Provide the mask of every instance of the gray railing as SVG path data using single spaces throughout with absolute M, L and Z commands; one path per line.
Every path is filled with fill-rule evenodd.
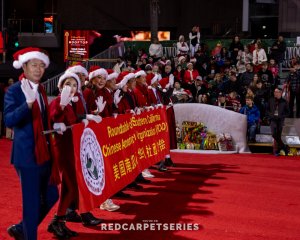
M 125 51 L 124 43 L 122 42 L 121 42 L 117 44 L 110 47 L 104 51 L 96 55 L 90 59 L 82 63 L 85 68 L 88 69 L 93 65 L 97 65 L 107 69 L 112 68 L 114 64 L 119 56 L 123 56 Z M 57 90 L 57 85 L 59 78 L 63 73 L 61 73 L 53 77 L 42 83 L 48 95 L 53 95 Z

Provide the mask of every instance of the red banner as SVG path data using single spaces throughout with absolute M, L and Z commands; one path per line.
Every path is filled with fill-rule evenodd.
M 65 30 L 64 33 L 64 61 L 70 60 L 73 61 L 80 61 L 87 60 L 89 57 L 89 42 L 90 30 Z
M 144 169 L 164 159 L 166 154 L 169 154 L 169 131 L 167 121 L 166 110 L 160 108 L 134 116 L 130 114 L 118 115 L 117 118 L 104 118 L 102 122 L 98 124 L 91 122 L 85 129 L 82 123 L 75 125 L 72 130 L 73 136 L 77 178 L 79 190 L 79 212 L 86 212 L 98 206 L 103 202 L 135 180 L 136 176 Z

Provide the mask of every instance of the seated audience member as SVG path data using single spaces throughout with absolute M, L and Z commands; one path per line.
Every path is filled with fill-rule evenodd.
M 228 102 L 224 93 L 220 92 L 217 100 L 215 104 L 215 105 L 225 109 L 229 109 L 229 110 L 233 107 L 230 104 L 230 102 Z
M 174 88 L 173 93 L 171 98 L 173 103 L 181 103 L 192 102 L 193 100 L 192 95 L 189 91 L 184 89 L 181 87 L 181 83 L 179 81 L 175 81 L 174 86 Z
M 228 99 L 228 101 L 231 107 L 231 111 L 232 110 L 236 112 L 240 112 L 239 111 L 241 107 L 241 104 L 239 98 L 238 100 L 238 95 L 235 91 L 231 91 L 229 94 Z

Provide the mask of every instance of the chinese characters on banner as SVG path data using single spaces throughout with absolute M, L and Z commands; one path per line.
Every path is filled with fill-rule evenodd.
M 89 57 L 89 36 L 91 31 L 89 30 L 65 30 L 64 33 L 64 61 L 69 61 L 67 60 L 74 61 L 83 61 L 88 59 Z
M 77 178 L 79 190 L 79 208 L 80 212 L 85 212 L 97 207 L 103 202 L 132 182 L 142 170 L 164 159 L 166 154 L 169 154 L 170 147 L 169 138 L 169 132 L 165 107 L 154 110 L 137 115 L 126 114 L 117 116 L 117 118 L 104 118 L 102 122 L 98 124 L 91 122 L 85 129 L 82 123 L 75 125 L 72 130 L 73 136 Z

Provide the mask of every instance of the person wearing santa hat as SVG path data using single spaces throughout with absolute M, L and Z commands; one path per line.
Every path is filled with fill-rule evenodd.
M 117 78 L 119 74 L 111 69 L 107 69 L 108 77 L 107 75 L 105 86 L 101 92 L 100 93 L 101 97 L 102 95 L 105 102 L 106 100 L 106 104 L 108 112 L 108 116 L 105 117 L 112 116 L 116 111 L 116 107 L 114 103 L 114 93 L 117 87 L 116 86 L 116 78 Z
M 135 74 L 136 78 L 136 86 L 134 90 L 134 93 L 136 97 L 137 102 L 137 106 L 140 108 L 142 108 L 146 106 L 148 106 L 147 100 L 148 98 L 148 93 L 146 79 L 146 74 L 144 74 L 145 72 L 141 70 Z
M 146 76 L 146 80 L 148 85 L 148 99 L 147 101 L 150 106 L 163 105 L 163 100 L 161 92 L 158 89 L 159 84 L 158 79 L 159 78 L 157 74 L 155 74 L 151 73 Z M 165 166 L 163 161 L 160 161 L 158 166 L 158 170 L 161 171 L 167 171 L 167 169 Z
M 98 123 L 103 119 L 99 116 L 85 113 L 84 107 L 78 94 L 81 88 L 81 82 L 79 78 L 76 74 L 70 72 L 66 72 L 59 78 L 58 87 L 60 94 L 57 98 L 52 101 L 50 105 L 50 118 L 54 125 L 53 124 L 54 129 L 61 129 L 60 134 L 54 136 L 53 148 L 54 156 L 62 177 L 61 181 L 60 196 L 57 213 L 48 227 L 48 231 L 53 233 L 57 237 L 63 238 L 77 236 L 78 234 L 65 226 L 67 208 L 72 204 L 78 207 L 78 188 L 76 178 L 75 161 L 75 157 L 73 153 L 73 146 L 71 129 L 66 130 L 66 126 L 70 126 L 80 122 L 84 119 L 87 126 L 87 119 Z M 100 224 L 103 220 L 95 218 L 91 213 L 81 213 L 81 220 L 84 225 L 94 226 Z
M 36 240 L 38 226 L 58 199 L 58 193 L 57 186 L 49 183 L 51 172 L 51 156 L 50 158 L 49 140 L 42 132 L 51 128 L 49 114 L 48 103 L 46 93 L 40 82 L 46 69 L 50 63 L 48 55 L 42 50 L 38 48 L 29 47 L 18 51 L 13 55 L 14 59 L 13 66 L 17 69 L 23 68 L 23 73 L 20 77 L 21 80 L 9 87 L 5 95 L 4 104 L 4 120 L 7 127 L 14 129 L 14 138 L 11 158 L 11 162 L 15 167 L 20 179 L 22 194 L 23 218 L 20 223 L 10 226 L 7 230 L 9 235 L 17 239 Z M 53 174 L 50 182 L 54 182 L 56 178 Z
M 162 97 L 162 104 L 166 106 L 167 119 L 169 131 L 170 143 L 170 149 L 177 149 L 176 130 L 175 116 L 172 102 L 171 97 L 173 93 L 174 89 L 174 76 L 175 75 L 171 74 L 167 77 L 163 78 L 159 80 L 159 84 L 161 88 L 158 88 Z M 174 167 L 175 165 L 171 159 L 170 154 L 166 154 L 164 164 L 166 166 L 170 166 Z
M 188 53 L 189 49 L 188 45 L 185 41 L 185 39 L 183 35 L 181 35 L 180 34 L 179 39 L 176 45 L 177 47 L 177 55 L 178 57 L 183 56 L 185 56 L 186 57 Z
M 117 92 L 116 97 L 120 96 L 121 98 L 119 102 L 115 101 L 117 104 L 117 109 L 118 113 L 120 114 L 129 113 L 131 109 L 131 107 L 127 97 L 126 96 L 128 92 L 128 81 L 130 81 L 130 82 L 135 80 L 135 75 L 136 74 L 127 72 L 122 78 L 118 78 L 117 81 L 117 85 L 120 90 L 119 92 L 117 89 L 116 94 Z M 132 110 L 136 108 L 134 107 L 133 107 Z M 119 98 L 117 98 L 118 101 Z
M 100 68 L 99 66 L 93 66 L 90 68 L 89 77 L 89 83 L 83 93 L 84 98 L 86 102 L 87 106 L 88 113 L 94 114 L 96 115 L 100 114 L 101 117 L 105 117 L 110 116 L 108 110 L 108 106 L 107 108 L 106 103 L 103 97 L 104 93 L 103 93 L 106 83 L 106 78 L 108 77 L 108 73 L 107 72 L 104 68 Z
M 134 90 L 136 87 L 136 78 L 142 75 L 146 76 L 146 73 L 142 70 L 136 70 L 136 72 L 134 74 L 134 78 L 128 79 L 127 84 L 127 92 L 124 93 L 124 98 L 126 98 L 126 99 L 129 104 L 131 110 L 135 111 L 138 107 L 136 97 L 134 91 Z
M 85 113 L 89 112 L 87 110 L 87 109 L 85 100 L 82 93 L 86 87 L 86 83 L 88 83 L 88 81 L 86 80 L 88 77 L 88 71 L 80 64 L 75 64 L 77 65 L 70 66 L 65 72 L 76 73 L 80 80 L 81 86 L 80 92 L 79 90 L 78 93 L 80 97 L 85 109 Z
M 189 62 L 187 65 L 187 70 L 185 71 L 183 80 L 185 84 L 189 85 L 193 84 L 193 83 L 199 75 L 198 71 L 195 68 L 194 70 L 194 66 L 192 62 Z
M 146 79 L 148 86 L 148 97 L 147 102 L 149 106 L 154 106 L 158 104 L 162 104 L 163 103 L 162 96 L 159 90 L 158 89 L 159 84 L 158 81 L 159 76 L 156 74 L 152 73 L 147 75 Z
M 64 72 L 67 73 L 73 73 L 77 75 L 80 80 L 80 83 L 81 87 L 79 87 L 77 92 L 76 95 L 80 98 L 77 104 L 78 105 L 83 105 L 84 109 L 84 113 L 81 117 L 81 119 L 83 115 L 86 119 L 86 117 L 88 113 L 86 102 L 82 94 L 85 89 L 88 82 L 86 79 L 88 78 L 88 71 L 81 65 L 83 64 L 78 64 L 71 66 Z M 67 222 L 82 222 L 86 225 L 93 225 L 93 222 L 97 223 L 98 219 L 93 216 L 89 213 L 82 213 L 80 217 L 76 211 L 77 205 L 76 201 L 73 201 L 67 210 L 65 218 Z M 78 110 L 78 107 L 75 109 Z M 90 222 L 90 224 L 87 223 Z

